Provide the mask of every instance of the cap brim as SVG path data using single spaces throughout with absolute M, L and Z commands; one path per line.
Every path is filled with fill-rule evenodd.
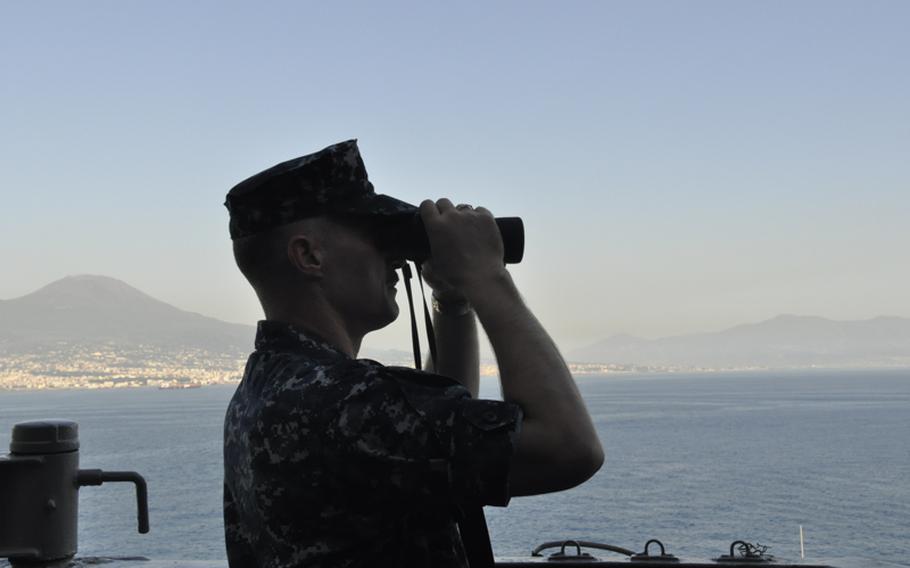
M 418 210 L 416 206 L 386 195 L 380 194 L 368 194 L 360 197 L 356 200 L 337 205 L 333 209 L 339 212 L 358 215 L 379 216 L 387 216 L 407 214 L 416 214 Z

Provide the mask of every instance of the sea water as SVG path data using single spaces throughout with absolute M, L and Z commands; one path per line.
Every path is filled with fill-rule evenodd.
M 514 498 L 508 508 L 485 508 L 495 553 L 500 556 L 523 556 L 543 541 L 570 539 L 599 541 L 639 551 L 649 538 L 658 538 L 677 556 L 708 558 L 727 552 L 732 541 L 740 539 L 771 546 L 768 552 L 791 560 L 799 557 L 799 526 L 804 526 L 806 558 L 860 556 L 903 562 L 910 553 L 910 371 L 815 371 L 649 375 L 579 376 L 578 382 L 605 448 L 606 464 L 592 479 L 575 489 L 546 496 Z M 0 450 L 7 451 L 11 428 L 16 422 L 45 418 L 66 418 L 80 423 L 81 467 L 139 471 L 148 481 L 151 531 L 147 536 L 136 533 L 135 493 L 131 484 L 111 484 L 80 489 L 79 555 L 142 555 L 153 558 L 220 560 L 225 559 L 221 510 L 223 416 L 234 386 L 217 386 L 186 390 L 0 391 Z M 482 380 L 481 397 L 498 398 L 498 385 L 493 378 Z

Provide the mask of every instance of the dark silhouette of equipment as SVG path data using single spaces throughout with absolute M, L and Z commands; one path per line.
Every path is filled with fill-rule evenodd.
M 78 492 L 81 486 L 100 485 L 106 482 L 133 482 L 136 486 L 138 514 L 138 531 L 146 534 L 149 530 L 147 494 L 146 483 L 142 476 L 134 472 L 107 472 L 96 469 L 79 470 L 78 423 L 64 420 L 43 420 L 16 424 L 13 428 L 9 455 L 0 455 L 0 558 L 7 557 L 13 566 L 30 565 L 71 558 L 77 550 Z
M 382 248 L 398 252 L 403 258 L 419 263 L 430 258 L 430 244 L 420 215 L 403 214 L 397 215 L 371 218 L 371 227 L 375 237 Z M 502 238 L 504 250 L 504 263 L 515 264 L 522 261 L 524 250 L 524 227 L 522 219 L 518 217 L 504 217 L 495 219 Z

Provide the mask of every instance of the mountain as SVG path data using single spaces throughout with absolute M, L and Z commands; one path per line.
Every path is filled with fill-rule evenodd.
M 120 348 L 147 348 L 245 355 L 251 351 L 255 330 L 252 326 L 229 323 L 182 310 L 154 298 L 119 280 L 103 276 L 81 275 L 63 278 L 23 297 L 0 301 L 0 353 L 22 353 L 68 345 L 89 347 L 104 345 Z M 670 337 L 651 340 L 625 335 L 618 335 L 568 353 L 568 361 L 612 364 L 696 368 L 850 366 L 910 365 L 910 318 L 882 317 L 860 321 L 835 321 L 819 317 L 782 315 L 766 321 L 738 326 L 723 331 Z M 410 361 L 410 352 L 364 352 L 363 356 L 398 362 Z
M 145 346 L 198 349 L 216 352 L 250 352 L 256 330 L 251 326 L 229 323 L 182 310 L 154 298 L 119 280 L 104 276 L 80 275 L 66 277 L 25 296 L 0 302 L 0 350 L 21 351 L 64 343 L 83 345 L 110 344 L 123 347 Z
M 718 332 L 677 336 L 650 340 L 626 336 L 615 336 L 569 353 L 568 360 L 601 363 L 630 364 L 707 368 L 756 367 L 853 366 L 910 365 L 910 318 L 882 317 L 858 321 L 835 321 L 819 317 L 782 315 L 766 321 L 738 326 Z

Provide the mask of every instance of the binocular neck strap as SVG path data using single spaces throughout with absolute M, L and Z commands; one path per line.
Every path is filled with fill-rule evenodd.
M 430 360 L 435 373 L 437 369 L 437 353 L 435 335 L 432 319 L 427 303 L 424 288 L 421 269 L 419 264 L 415 262 L 415 269 L 420 289 L 424 315 L 425 319 L 425 324 L 430 355 Z
M 462 510 L 458 524 L 470 568 L 492 568 L 495 564 L 488 531 L 482 506 L 469 506 Z M 407 294 L 411 323 L 412 339 L 416 370 L 422 370 L 419 335 L 415 314 L 410 279 L 412 275 L 409 265 L 406 261 L 401 268 Z M 426 328 L 432 366 L 435 372 L 437 357 L 435 337 L 431 316 L 427 305 L 420 266 L 415 261 L 415 270 L 417 274 L 423 304 Z
M 421 371 L 422 367 L 420 348 L 419 333 L 417 325 L 410 279 L 412 275 L 409 264 L 406 261 L 401 268 L 406 291 L 407 295 L 411 325 L 412 344 L 413 348 L 416 369 Z M 424 289 L 421 271 L 419 265 L 415 262 L 415 270 L 417 274 L 423 306 L 431 362 L 435 371 L 437 358 L 436 349 L 435 334 L 433 329 L 432 320 L 427 304 Z

